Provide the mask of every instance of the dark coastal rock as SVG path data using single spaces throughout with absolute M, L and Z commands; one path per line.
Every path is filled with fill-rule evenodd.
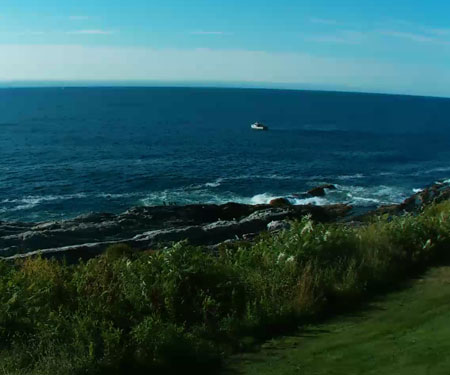
M 328 222 L 345 217 L 351 208 L 345 205 L 333 205 L 321 207 L 312 205 L 298 206 L 275 207 L 268 205 L 248 205 L 232 203 L 222 205 L 197 205 L 175 206 L 137 207 L 118 215 L 100 213 L 83 215 L 70 220 L 41 223 L 18 223 L 14 224 L 0 223 L 0 257 L 10 258 L 40 254 L 45 257 L 66 257 L 73 260 L 80 258 L 86 259 L 99 254 L 107 247 L 113 244 L 128 244 L 134 248 L 143 250 L 161 247 L 161 245 L 188 239 L 191 244 L 212 246 L 228 240 L 242 239 L 266 230 L 269 222 L 296 219 L 309 214 L 315 221 Z
M 276 198 L 271 200 L 270 199 L 269 205 L 275 207 L 277 207 L 290 206 L 291 204 L 289 200 L 285 198 Z
M 190 243 L 215 248 L 221 243 L 253 238 L 263 231 L 278 231 L 288 228 L 289 220 L 298 219 L 309 214 L 313 220 L 319 222 L 345 222 L 351 225 L 359 225 L 374 215 L 400 215 L 406 212 L 418 213 L 431 203 L 450 199 L 450 183 L 441 182 L 428 187 L 410 197 L 400 204 L 381 207 L 371 212 L 357 217 L 350 215 L 352 207 L 342 204 L 324 206 L 304 205 L 249 205 L 234 203 L 219 205 L 158 206 L 152 207 L 135 207 L 119 215 L 100 213 L 94 213 L 80 216 L 70 220 L 55 221 L 42 223 L 14 223 L 0 222 L 0 257 L 11 259 L 39 254 L 45 257 L 64 257 L 70 261 L 75 261 L 80 258 L 87 259 L 102 253 L 106 247 L 115 244 L 127 244 L 138 250 L 157 249 L 173 242 L 187 239 Z M 329 185 L 321 188 L 329 189 Z
M 325 189 L 334 190 L 337 188 L 334 185 L 330 184 L 325 184 L 320 186 L 319 186 L 312 189 L 307 192 L 307 194 L 312 195 L 310 196 L 320 197 L 325 195 Z
M 279 221 L 271 221 L 271 222 L 267 224 L 267 230 L 272 232 L 277 231 L 286 230 L 290 228 L 292 226 L 286 221 L 281 221 L 277 220 Z
M 40 254 L 44 257 L 65 258 L 69 261 L 76 261 L 81 258 L 88 259 L 102 253 L 109 246 L 115 244 L 127 244 L 138 250 L 158 249 L 168 244 L 186 239 L 194 245 L 202 245 L 215 249 L 219 244 L 253 238 L 263 231 L 278 231 L 288 228 L 289 220 L 298 219 L 308 214 L 315 222 L 344 222 L 355 227 L 377 214 L 401 215 L 406 212 L 418 213 L 431 203 L 450 199 L 450 183 L 441 182 L 428 187 L 410 197 L 400 204 L 382 207 L 361 216 L 349 215 L 353 207 L 341 204 L 323 206 L 307 205 L 249 205 L 233 203 L 218 205 L 159 206 L 151 207 L 135 207 L 121 214 L 92 213 L 68 220 L 39 223 L 14 223 L 0 222 L 0 258 L 12 259 Z M 330 189 L 327 184 L 323 189 Z
M 401 215 L 407 213 L 419 213 L 427 206 L 433 203 L 438 203 L 450 199 L 450 184 L 447 182 L 438 182 L 426 188 L 408 198 L 398 205 L 390 205 L 382 206 L 375 210 L 355 218 L 357 220 L 365 221 L 375 216 L 386 215 L 392 215 L 390 216 Z
M 426 206 L 432 203 L 436 203 L 440 202 L 444 200 L 450 199 L 450 187 L 448 183 L 443 182 L 439 182 L 427 188 L 426 188 L 407 199 L 400 205 L 400 209 L 410 212 L 421 210 Z

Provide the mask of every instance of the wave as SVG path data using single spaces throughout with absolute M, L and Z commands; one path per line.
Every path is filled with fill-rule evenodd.
M 283 197 L 279 195 L 277 196 L 267 193 L 261 193 L 263 194 L 259 194 L 255 195 L 249 199 L 249 203 L 252 204 L 267 204 L 272 200 L 278 198 L 279 198 Z
M 305 193 L 298 195 L 298 194 L 266 192 L 257 194 L 250 196 L 244 196 L 231 192 L 217 192 L 207 188 L 194 190 L 178 189 L 172 189 L 156 192 L 149 193 L 146 197 L 140 200 L 140 203 L 144 205 L 160 205 L 165 203 L 188 204 L 208 203 L 221 204 L 228 202 L 234 202 L 248 204 L 267 204 L 272 200 L 278 198 L 285 198 L 295 205 L 307 205 L 305 204 L 322 205 L 344 203 L 356 206 L 371 206 L 400 203 L 411 194 L 411 190 L 395 186 L 378 185 L 369 187 L 353 185 L 342 185 L 336 184 L 336 190 L 328 190 L 326 197 L 313 197 L 309 196 Z
M 219 178 L 216 180 L 195 186 L 193 185 L 177 188 L 148 192 L 110 193 L 83 193 L 59 195 L 28 196 L 16 199 L 5 199 L 0 202 L 0 214 L 17 217 L 29 217 L 34 216 L 45 219 L 45 215 L 52 215 L 45 206 L 46 203 L 80 199 L 89 200 L 83 203 L 83 206 L 88 205 L 95 211 L 97 207 L 108 207 L 112 210 L 118 210 L 124 207 L 137 205 L 150 206 L 169 204 L 183 205 L 188 204 L 223 204 L 229 202 L 248 204 L 268 204 L 272 199 L 285 198 L 295 205 L 316 205 L 321 206 L 331 204 L 343 203 L 352 205 L 356 207 L 371 207 L 388 204 L 400 203 L 411 194 L 411 188 L 384 185 L 370 186 L 363 186 L 348 184 L 335 184 L 337 190 L 328 190 L 325 197 L 312 197 L 304 193 L 292 192 L 268 191 L 251 195 L 244 195 L 237 192 L 218 189 L 225 179 Z M 111 204 L 105 206 L 105 200 L 111 200 Z M 13 214 L 19 211 L 26 211 L 23 213 Z M 414 193 L 421 189 L 412 189 Z M 71 206 L 77 206 L 75 201 Z M 70 211 L 65 214 L 70 217 Z
M 96 194 L 93 196 L 99 198 L 112 199 L 130 198 L 135 197 L 142 196 L 143 193 L 136 192 L 134 193 L 102 193 Z
M 409 174 L 412 176 L 416 177 L 420 177 L 424 175 L 428 175 L 436 173 L 449 172 L 450 172 L 450 167 L 434 167 L 436 168 L 431 168 L 427 170 L 422 170 Z
M 375 186 L 356 186 L 352 185 L 348 186 L 337 185 L 337 192 L 335 193 L 344 192 L 347 198 L 345 202 L 357 206 L 369 206 L 378 205 L 395 204 L 400 203 L 410 195 L 410 191 L 398 186 L 377 185 Z
M 212 188 L 219 187 L 222 183 L 224 179 L 223 178 L 219 178 L 217 179 L 213 182 L 209 182 L 205 183 L 204 187 L 210 187 Z
M 296 205 L 306 205 L 310 204 L 315 205 L 326 205 L 332 203 L 325 198 L 319 197 L 310 197 L 300 198 L 289 195 L 278 195 L 267 193 L 263 193 L 255 195 L 248 200 L 247 198 L 244 198 L 242 203 L 257 204 L 269 204 L 271 200 L 279 198 L 284 198 L 288 200 L 291 204 Z
M 10 211 L 17 211 L 31 209 L 45 202 L 60 201 L 75 199 L 82 199 L 87 197 L 87 194 L 83 193 L 76 193 L 78 194 L 58 195 L 34 196 L 28 196 L 16 199 L 5 199 L 0 202 L 0 204 L 7 204 L 5 205 L 18 204 L 12 207 L 2 209 L 3 212 Z
M 327 199 L 322 197 L 309 197 L 307 198 L 288 198 L 288 199 L 292 204 L 299 205 L 316 205 L 321 206 L 330 204 L 334 203 Z
M 367 187 L 348 185 L 336 185 L 337 190 L 328 190 L 326 197 L 316 197 L 285 195 L 267 193 L 258 194 L 250 198 L 250 200 L 244 198 L 242 203 L 259 204 L 267 204 L 273 199 L 282 197 L 288 199 L 293 205 L 305 205 L 309 204 L 321 206 L 331 204 L 343 203 L 361 207 L 365 207 L 390 204 L 396 204 L 401 202 L 409 196 L 409 192 L 401 188 L 393 186 L 387 186 L 381 185 L 379 186 Z
M 16 199 L 5 199 L 0 202 L 1 203 L 16 203 L 35 204 L 39 204 L 43 202 L 49 201 L 64 200 L 71 199 L 84 198 L 88 196 L 84 193 L 76 193 L 78 194 L 60 195 L 35 196 L 28 196 Z
M 365 177 L 367 177 L 360 173 L 355 173 L 357 174 L 350 175 L 346 175 L 338 176 L 337 179 L 342 180 L 359 179 L 361 179 Z
M 247 203 L 243 197 L 231 192 L 225 192 L 218 194 L 208 189 L 201 189 L 191 190 L 183 188 L 176 189 L 168 189 L 154 192 L 146 193 L 144 198 L 139 199 L 137 203 L 146 206 L 151 206 L 169 204 L 175 204 L 179 205 L 188 204 L 221 204 L 229 202 Z
M 248 180 L 259 179 L 286 180 L 301 179 L 302 177 L 291 176 L 275 174 L 258 174 L 254 175 L 242 175 L 227 177 L 222 178 L 222 180 L 226 181 L 227 180 Z
M 274 174 L 269 174 L 265 175 L 241 175 L 225 177 L 220 177 L 213 181 L 208 182 L 200 184 L 192 184 L 187 186 L 186 189 L 193 190 L 197 190 L 205 188 L 216 188 L 221 186 L 225 183 L 233 181 L 244 180 L 283 180 L 306 179 L 306 177 L 298 176 L 300 177 Z
M 376 175 L 378 176 L 388 176 L 401 175 L 401 173 L 389 172 L 381 172 Z

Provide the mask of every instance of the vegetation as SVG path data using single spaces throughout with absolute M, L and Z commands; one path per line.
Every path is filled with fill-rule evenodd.
M 234 356 L 229 366 L 229 374 L 256 375 L 290 375 L 294 374 L 341 375 L 393 374 L 398 375 L 420 374 L 447 375 L 450 371 L 450 358 L 447 354 L 450 349 L 450 308 L 450 266 L 432 268 L 421 278 L 405 284 L 400 290 L 378 299 L 356 314 L 349 314 L 332 319 L 322 324 L 305 326 L 293 335 L 274 339 L 264 343 L 260 351 Z
M 274 236 L 264 235 L 255 244 L 222 249 L 215 255 L 182 242 L 164 251 L 135 254 L 123 247 L 109 249 L 104 256 L 74 265 L 36 258 L 18 261 L 14 264 L 0 262 L 0 374 L 41 374 L 152 373 L 194 369 L 211 374 L 228 354 L 248 348 L 256 342 L 290 330 L 322 316 L 353 307 L 369 295 L 389 288 L 446 256 L 450 243 L 450 201 L 428 207 L 421 215 L 392 218 L 384 217 L 362 227 L 352 227 L 336 224 L 314 224 L 309 218 L 293 223 L 292 228 Z

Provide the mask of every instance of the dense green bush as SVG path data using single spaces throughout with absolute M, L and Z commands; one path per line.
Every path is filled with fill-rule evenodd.
M 363 227 L 355 227 L 339 224 L 315 224 L 307 217 L 293 224 L 291 229 L 276 235 L 263 235 L 255 244 L 221 249 L 217 256 L 183 242 L 159 252 L 133 254 L 131 249 L 123 246 L 111 248 L 101 257 L 69 266 L 56 261 L 37 258 L 18 261 L 14 264 L 0 261 L 0 371 L 9 374 L 60 374 L 141 372 L 164 372 L 191 369 L 211 372 L 228 353 L 245 348 L 254 342 L 291 329 L 306 321 L 343 308 L 351 308 L 372 293 L 385 289 L 447 256 L 450 243 L 450 201 L 429 207 L 418 216 L 382 217 Z

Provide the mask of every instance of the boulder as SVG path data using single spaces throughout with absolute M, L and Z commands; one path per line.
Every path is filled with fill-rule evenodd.
M 282 221 L 278 220 L 280 221 L 271 221 L 271 222 L 267 224 L 267 230 L 270 231 L 277 231 L 286 230 L 290 228 L 290 224 L 286 221 Z
M 270 199 L 269 205 L 275 207 L 279 207 L 290 206 L 291 204 L 289 200 L 285 198 L 276 198 L 271 200 Z
M 335 190 L 336 188 L 336 186 L 331 184 L 326 184 L 319 186 L 312 189 L 307 192 L 308 194 L 316 197 L 320 197 L 325 195 L 325 189 L 331 190 Z

